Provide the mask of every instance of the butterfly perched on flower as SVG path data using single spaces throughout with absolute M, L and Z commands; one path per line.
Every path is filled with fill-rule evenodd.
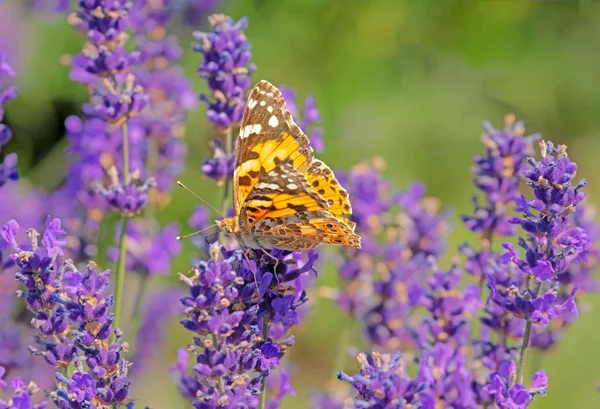
M 298 251 L 312 249 L 324 243 L 360 247 L 360 237 L 354 233 L 355 223 L 342 216 L 351 214 L 351 207 L 347 193 L 336 179 L 331 169 L 321 161 L 313 157 L 309 139 L 294 122 L 280 91 L 264 79 L 253 88 L 247 101 L 237 142 L 233 186 L 233 200 L 234 216 L 217 221 L 218 226 L 226 233 L 235 237 L 238 242 L 247 248 L 268 250 L 275 248 L 283 250 Z

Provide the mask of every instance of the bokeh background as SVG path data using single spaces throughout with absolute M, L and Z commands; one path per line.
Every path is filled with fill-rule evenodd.
M 540 132 L 545 139 L 568 145 L 570 155 L 579 165 L 579 176 L 588 178 L 588 194 L 600 201 L 600 115 L 600 4 L 596 1 L 563 1 L 473 0 L 463 1 L 387 0 L 353 1 L 301 0 L 234 0 L 217 3 L 217 10 L 235 18 L 249 17 L 248 37 L 253 47 L 253 61 L 258 68 L 252 80 L 264 79 L 296 88 L 299 96 L 315 95 L 325 131 L 325 151 L 320 157 L 334 168 L 345 168 L 376 155 L 387 162 L 385 173 L 400 189 L 416 179 L 425 182 L 428 195 L 439 197 L 445 207 L 453 208 L 455 229 L 449 253 L 464 241 L 474 239 L 459 225 L 458 214 L 470 212 L 473 190 L 469 171 L 472 156 L 483 151 L 479 141 L 482 120 L 489 119 L 497 128 L 502 127 L 504 114 L 512 113 L 525 121 L 527 133 Z M 65 55 L 77 53 L 84 40 L 66 21 L 66 16 L 40 11 L 40 5 L 16 0 L 0 0 L 0 46 L 9 49 L 18 72 L 19 98 L 7 104 L 6 121 L 15 133 L 5 152 L 18 152 L 21 175 L 35 186 L 50 190 L 63 183 L 66 144 L 63 122 L 68 115 L 77 114 L 88 95 L 80 85 L 69 81 Z M 597 311 L 583 314 L 556 349 L 546 356 L 530 359 L 547 370 L 550 381 L 548 396 L 536 402 L 535 408 L 599 409 L 600 353 L 598 348 L 600 296 L 589 299 Z M 317 293 L 309 295 L 314 306 L 309 321 L 296 330 L 297 341 L 291 356 L 297 370 L 293 382 L 299 397 L 285 400 L 285 409 L 308 407 L 310 393 L 332 382 L 340 356 L 338 338 L 348 321 Z M 148 371 L 138 379 L 134 395 L 154 408 L 186 407 L 168 373 L 178 348 L 190 341 L 175 320 L 168 328 L 169 337 L 153 360 L 144 364 Z M 202 104 L 189 117 L 186 138 L 189 148 L 186 170 L 181 179 L 208 201 L 219 203 L 219 193 L 200 171 L 201 160 L 208 154 L 207 144 L 212 135 Z M 183 65 L 199 94 L 207 87 L 194 73 L 201 56 L 191 51 L 191 30 L 208 28 L 204 21 L 192 28 L 177 24 L 172 27 L 185 50 Z M 184 227 L 196 200 L 184 191 L 176 191 L 171 204 L 157 215 L 162 222 L 178 221 Z M 175 283 L 177 272 L 189 270 L 189 244 L 173 266 L 173 274 L 153 286 Z M 335 272 L 324 268 L 316 286 L 335 286 Z M 354 362 L 349 358 L 341 361 L 354 372 Z M 353 343 L 361 345 L 358 331 Z

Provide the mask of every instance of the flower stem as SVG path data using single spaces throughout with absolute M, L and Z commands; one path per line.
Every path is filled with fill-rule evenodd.
M 526 322 L 525 330 L 522 344 L 520 350 L 519 355 L 519 359 L 517 369 L 516 382 L 521 384 L 523 383 L 523 379 L 526 361 L 526 355 L 530 340 L 532 326 L 532 322 L 528 319 Z M 539 283 L 535 294 L 535 298 L 539 297 L 542 291 L 543 283 Z
M 127 228 L 129 217 L 125 215 L 122 223 L 119 242 L 119 257 L 116 268 L 115 299 L 113 328 L 120 328 L 122 313 L 122 300 L 125 271 L 126 250 Z M 122 125 L 123 163 L 123 168 L 122 172 L 123 176 L 123 183 L 126 187 L 130 182 L 129 155 L 129 146 L 127 121 L 125 120 Z M 114 331 L 113 333 L 113 339 L 115 336 Z
M 266 401 L 267 390 L 266 379 L 265 375 L 261 380 L 261 387 L 260 391 L 258 409 L 265 409 Z M 263 317 L 262 334 L 264 340 L 268 339 L 269 333 L 269 325 L 265 317 Z

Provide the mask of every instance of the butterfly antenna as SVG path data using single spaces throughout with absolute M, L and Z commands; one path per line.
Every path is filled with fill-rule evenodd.
M 178 236 L 177 235 L 176 240 L 180 240 L 188 238 L 199 234 L 217 225 L 215 224 L 214 224 L 207 227 L 189 234 L 187 234 L 182 236 Z
M 178 185 L 186 190 L 205 204 L 217 213 L 222 217 L 225 217 L 221 212 L 201 197 L 186 186 L 180 181 L 176 181 Z

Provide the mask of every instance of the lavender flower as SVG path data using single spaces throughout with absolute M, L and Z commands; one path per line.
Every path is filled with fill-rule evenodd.
M 313 269 L 316 253 L 309 253 L 308 261 L 302 262 L 295 253 L 273 251 L 272 256 L 280 260 L 275 270 L 272 258 L 265 256 L 247 263 L 240 250 L 227 251 L 214 245 L 211 260 L 200 262 L 192 271 L 192 277 L 180 277 L 190 288 L 190 295 L 181 299 L 188 319 L 181 321 L 185 328 L 197 335 L 194 346 L 190 347 L 196 357 L 193 376 L 187 373 L 186 359 L 183 352 L 178 367 L 181 375 L 180 386 L 183 394 L 193 400 L 195 408 L 208 408 L 218 404 L 233 407 L 256 407 L 263 379 L 276 367 L 287 350 L 293 343 L 293 336 L 276 341 L 270 336 L 269 325 L 281 325 L 286 329 L 298 323 L 297 308 L 306 302 L 306 295 L 281 295 L 285 291 L 291 291 L 290 283 Z M 239 273 L 233 266 L 239 266 Z
M 16 74 L 6 60 L 6 54 L 0 51 L 0 154 L 1 152 L 2 146 L 8 143 L 12 136 L 11 130 L 6 125 L 2 123 L 4 116 L 4 107 L 5 102 L 16 97 L 17 88 L 13 86 L 9 86 L 2 90 L 3 83 L 6 78 L 15 76 Z M 18 171 L 16 166 L 17 160 L 17 155 L 13 153 L 7 155 L 2 163 L 0 161 L 0 188 L 8 181 L 14 181 L 18 179 Z
M 291 88 L 281 86 L 280 90 L 286 102 L 286 108 L 290 111 L 296 122 L 299 126 L 309 137 L 312 148 L 317 152 L 321 153 L 324 149 L 323 135 L 324 131 L 322 127 L 318 126 L 313 126 L 320 121 L 320 114 L 317 108 L 315 97 L 309 96 L 305 99 L 303 113 L 301 117 L 296 100 L 296 92 Z
M 29 244 L 21 247 L 17 238 L 19 226 L 15 221 L 11 221 L 0 229 L 0 235 L 15 251 L 12 257 L 19 269 L 15 276 L 24 285 L 24 290 L 19 292 L 19 296 L 25 298 L 28 310 L 35 316 L 30 323 L 38 332 L 36 339 L 37 347 L 30 347 L 31 353 L 44 356 L 47 363 L 57 368 L 70 367 L 72 371 L 69 377 L 59 372 L 55 375 L 59 385 L 50 395 L 60 409 L 88 407 L 103 405 L 125 405 L 132 401 L 128 394 L 130 383 L 126 377 L 130 363 L 122 358 L 121 354 L 127 351 L 127 344 L 121 341 L 121 330 L 112 328 L 113 314 L 109 312 L 114 302 L 112 295 L 104 296 L 110 271 L 99 272 L 95 263 L 90 262 L 85 271 L 81 273 L 69 260 L 59 265 L 57 257 L 63 254 L 65 232 L 61 227 L 60 220 L 48 218 L 42 240 L 38 241 L 39 233 L 32 229 L 27 231 Z M 116 335 L 114 342 L 110 340 Z
M 481 139 L 486 151 L 484 156 L 477 156 L 473 159 L 475 163 L 472 171 L 476 188 L 481 191 L 485 199 L 485 204 L 480 204 L 477 197 L 473 197 L 475 208 L 472 215 L 462 215 L 461 217 L 466 227 L 474 232 L 481 233 L 483 240 L 490 241 L 493 235 L 504 236 L 510 236 L 516 233 L 514 226 L 509 222 L 507 211 L 511 209 L 515 200 L 519 198 L 519 184 L 521 180 L 521 172 L 525 166 L 525 159 L 532 154 L 532 143 L 539 139 L 539 135 L 535 135 L 524 137 L 524 126 L 522 122 L 515 122 L 515 115 L 506 115 L 505 120 L 505 129 L 496 131 L 487 120 L 483 125 L 487 132 L 483 134 Z
M 240 125 L 246 101 L 245 94 L 250 85 L 250 75 L 255 69 L 254 65 L 249 64 L 251 58 L 250 45 L 243 32 L 247 25 L 247 19 L 243 18 L 236 22 L 229 17 L 221 14 L 214 14 L 207 19 L 213 28 L 213 32 L 194 32 L 194 38 L 199 42 L 194 45 L 194 50 L 202 54 L 205 60 L 198 67 L 199 74 L 207 81 L 212 100 L 205 95 L 200 96 L 202 100 L 208 104 L 207 117 L 216 129 L 224 133 L 230 132 L 232 128 Z
M 90 206 L 96 214 L 104 212 L 108 208 L 112 208 L 126 215 L 136 214 L 145 204 L 147 191 L 154 182 L 145 182 L 138 185 L 135 180 L 143 177 L 144 161 L 144 136 L 128 130 L 132 118 L 139 115 L 148 105 L 148 95 L 139 81 L 132 73 L 132 68 L 140 59 L 139 51 L 130 52 L 126 50 L 127 30 L 131 23 L 129 14 L 131 3 L 121 0 L 112 3 L 80 2 L 78 11 L 70 15 L 69 22 L 86 35 L 89 41 L 83 46 L 83 51 L 75 56 L 72 61 L 71 78 L 88 86 L 91 92 L 90 100 L 82 109 L 87 118 L 86 124 L 73 117 L 67 118 L 66 125 L 72 144 L 70 152 L 76 159 L 71 165 L 67 191 L 81 198 L 84 205 Z M 110 183 L 109 187 L 95 189 L 101 194 L 95 196 L 88 191 L 91 187 L 103 186 L 107 172 Z M 123 174 L 122 181 L 117 177 Z M 106 201 L 97 200 L 104 197 Z
M 524 214 L 522 218 L 512 218 L 511 222 L 522 226 L 528 236 L 519 240 L 519 245 L 526 250 L 525 260 L 520 257 L 510 242 L 503 245 L 507 251 L 502 259 L 505 263 L 512 262 L 518 267 L 524 278 L 533 278 L 538 282 L 534 293 L 527 287 L 520 291 L 518 284 L 498 292 L 492 276 L 489 285 L 492 291 L 491 300 L 503 306 L 508 312 L 545 325 L 562 310 L 576 311 L 574 300 L 575 288 L 563 304 L 555 304 L 556 294 L 551 287 L 543 294 L 543 284 L 555 282 L 557 275 L 565 270 L 573 260 L 580 260 L 581 255 L 590 248 L 589 236 L 582 228 L 570 225 L 569 215 L 576 210 L 576 206 L 585 196 L 580 190 L 585 184 L 585 179 L 573 187 L 571 182 L 577 166 L 569 160 L 564 146 L 555 147 L 551 142 L 541 142 L 542 161 L 530 159 L 531 169 L 524 171 L 527 183 L 534 191 L 535 199 L 528 201 L 523 197 L 517 199 L 518 211 Z

